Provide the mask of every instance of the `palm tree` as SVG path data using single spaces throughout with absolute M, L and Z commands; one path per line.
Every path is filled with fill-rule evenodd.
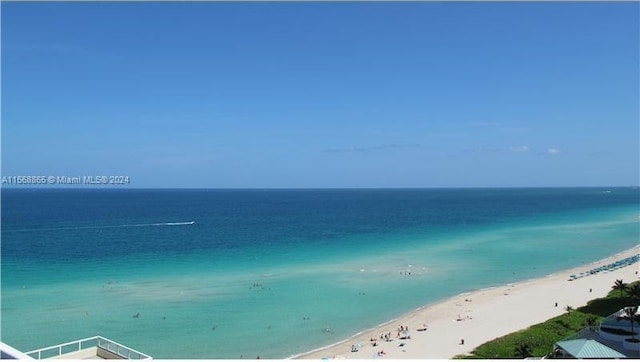
M 515 348 L 514 352 L 515 356 L 520 358 L 524 358 L 531 357 L 532 355 L 531 349 L 528 343 L 524 342 L 522 342 Z
M 597 323 L 597 319 L 595 316 L 591 315 L 590 315 L 586 318 L 585 323 L 585 324 L 592 332 Z
M 624 316 L 629 318 L 631 325 L 631 331 L 632 335 L 631 339 L 633 340 L 637 340 L 634 330 L 634 324 L 635 314 L 636 314 L 638 310 L 638 306 L 632 306 L 624 308 Z
M 627 287 L 627 295 L 633 300 L 637 302 L 640 301 L 640 284 L 636 283 Z
M 622 279 L 617 279 L 612 287 L 612 289 L 621 291 L 620 292 L 620 295 L 622 298 L 623 294 L 627 288 L 627 283 L 624 283 Z
M 571 306 L 567 305 L 565 308 L 565 309 L 569 314 L 575 309 Z

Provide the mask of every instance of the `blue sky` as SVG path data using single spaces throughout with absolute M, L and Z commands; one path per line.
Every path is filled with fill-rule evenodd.
M 328 187 L 490 187 L 639 185 L 639 3 L 333 3 L 232 3 L 202 2 L 182 3 L 72 3 L 2 3 L 2 175 L 130 175 L 131 187 L 209 187 L 213 188 Z

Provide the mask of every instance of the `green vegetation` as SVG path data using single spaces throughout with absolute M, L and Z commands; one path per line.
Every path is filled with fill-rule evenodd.
M 612 287 L 612 289 L 621 291 L 620 292 L 620 296 L 622 297 L 623 296 L 625 291 L 627 290 L 628 286 L 626 283 L 624 283 L 622 279 L 617 279 Z
M 640 285 L 639 283 L 635 283 L 631 285 L 630 285 L 627 290 L 628 296 L 630 297 L 638 303 L 639 301 L 640 303 Z
M 478 347 L 468 356 L 458 356 L 454 358 L 476 358 L 485 359 L 508 358 L 523 358 L 529 356 L 542 356 L 549 355 L 552 351 L 555 343 L 574 334 L 585 327 L 594 327 L 603 319 L 625 307 L 638 303 L 637 291 L 640 286 L 640 281 L 628 285 L 617 279 L 616 283 L 607 297 L 592 300 L 585 306 L 576 309 L 567 307 L 568 312 L 564 314 L 528 328 L 490 341 Z M 621 284 L 625 285 L 624 289 L 620 288 Z

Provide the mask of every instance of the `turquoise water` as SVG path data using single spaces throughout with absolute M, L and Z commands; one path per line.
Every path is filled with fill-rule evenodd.
M 20 349 L 28 350 L 100 334 L 158 358 L 281 358 L 331 344 L 419 307 L 463 292 L 545 275 L 602 258 L 640 243 L 638 189 L 622 188 L 606 193 L 600 189 L 397 190 L 2 190 L 2 340 Z M 165 224 L 191 221 L 195 224 Z

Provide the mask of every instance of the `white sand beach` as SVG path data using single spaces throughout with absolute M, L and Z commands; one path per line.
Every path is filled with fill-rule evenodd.
M 631 249 L 591 264 L 560 272 L 547 277 L 464 294 L 420 309 L 402 316 L 398 320 L 365 332 L 340 344 L 306 353 L 296 357 L 303 359 L 337 358 L 356 359 L 371 359 L 375 358 L 394 359 L 445 359 L 468 353 L 481 344 L 496 338 L 541 322 L 564 313 L 566 306 L 579 307 L 585 305 L 590 299 L 606 296 L 617 278 L 627 283 L 639 280 L 640 265 L 637 263 L 611 271 L 602 272 L 569 281 L 569 277 L 634 255 L 640 252 L 640 244 Z M 410 339 L 397 339 L 398 329 L 401 325 L 408 326 Z M 391 334 L 392 341 L 380 340 L 380 335 Z M 360 345 L 357 352 L 351 352 L 351 345 Z M 417 331 L 425 324 L 429 325 L 427 331 Z M 370 338 L 377 338 L 377 346 L 373 347 Z M 377 354 L 381 351 L 385 351 L 381 357 Z

